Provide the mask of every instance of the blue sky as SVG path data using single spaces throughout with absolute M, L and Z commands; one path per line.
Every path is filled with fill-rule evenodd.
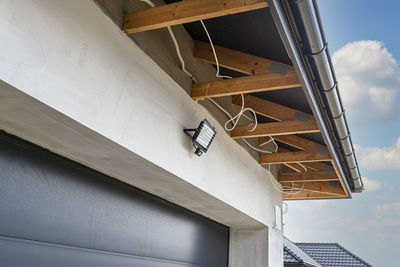
M 322 21 L 338 78 L 339 86 L 350 125 L 353 140 L 356 145 L 357 155 L 366 187 L 365 193 L 353 195 L 353 199 L 345 200 L 334 200 L 289 202 L 288 212 L 284 217 L 285 235 L 294 241 L 331 242 L 338 242 L 375 266 L 400 266 L 391 260 L 397 258 L 400 251 L 400 69 L 400 1 L 344 0 L 320 0 L 318 3 Z

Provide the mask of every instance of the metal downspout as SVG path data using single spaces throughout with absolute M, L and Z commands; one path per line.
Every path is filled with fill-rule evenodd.
M 335 76 L 326 43 L 320 23 L 318 12 L 314 2 L 310 0 L 305 0 L 285 1 L 286 7 L 290 7 L 301 37 L 307 56 L 308 63 L 306 62 L 300 49 L 295 35 L 286 12 L 285 8 L 280 0 L 269 0 L 270 9 L 273 17 L 289 55 L 296 69 L 300 76 L 304 91 L 319 125 L 324 139 L 341 176 L 345 178 L 346 188 L 350 189 L 347 180 L 350 180 L 352 192 L 361 192 L 364 187 L 362 183 L 355 155 L 342 104 L 338 90 Z M 344 171 L 342 167 L 345 167 L 347 175 L 344 175 Z M 315 81 L 310 77 L 315 76 Z M 332 139 L 337 140 L 335 144 Z

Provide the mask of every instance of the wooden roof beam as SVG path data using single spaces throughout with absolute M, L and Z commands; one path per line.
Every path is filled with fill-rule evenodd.
M 309 191 L 307 190 L 302 190 L 301 192 L 294 194 L 287 194 L 283 193 L 283 199 L 286 200 L 301 200 L 320 199 L 335 199 L 348 198 L 344 195 L 333 195 L 320 192 Z M 297 192 L 295 191 L 294 191 L 292 192 Z
M 294 183 L 282 183 L 282 186 L 290 188 L 297 190 L 303 190 L 312 192 L 328 194 L 328 195 L 341 196 L 345 196 L 345 193 L 341 185 L 338 180 L 338 182 L 314 182 L 304 183 L 300 182 Z
M 335 171 L 333 167 L 325 163 L 321 162 L 303 162 L 305 163 L 301 163 L 307 168 L 307 171 L 332 172 Z M 284 163 L 284 165 L 297 172 L 304 172 L 304 168 L 298 164 L 296 163 Z M 260 146 L 264 145 L 273 141 L 272 140 L 269 136 L 265 137 L 261 137 L 259 138 L 259 142 Z M 278 151 L 279 152 L 290 152 L 290 150 L 280 147 L 279 146 Z M 290 137 L 295 135 L 287 135 L 290 136 Z
M 214 48 L 218 57 L 219 65 L 225 68 L 249 75 L 259 75 L 270 74 L 279 77 L 284 76 L 297 78 L 296 72 L 293 66 L 272 60 L 260 57 L 234 50 L 215 45 Z M 215 58 L 210 44 L 206 42 L 194 41 L 193 56 L 197 59 L 212 64 L 216 64 Z
M 278 141 L 286 144 L 304 151 L 313 151 L 318 152 L 324 154 L 328 153 L 328 150 L 326 146 L 299 136 L 293 135 L 287 136 L 289 135 L 284 135 L 280 136 L 274 136 L 274 139 Z
M 259 162 L 261 165 L 272 164 L 279 164 L 292 163 L 301 162 L 299 163 L 305 162 L 328 161 L 332 160 L 329 154 L 322 154 L 314 152 L 308 152 L 302 151 L 300 152 L 285 152 L 266 154 L 261 154 L 259 158 Z
M 321 162 L 303 162 L 302 164 L 307 170 L 307 172 L 333 172 L 335 171 L 333 167 L 325 163 Z M 293 170 L 299 173 L 305 172 L 304 168 L 298 164 L 296 163 L 283 163 L 284 165 Z
M 297 172 L 304 172 L 306 171 L 303 167 L 296 163 L 284 163 L 284 165 L 293 170 Z M 290 150 L 280 147 L 278 147 L 278 151 L 276 152 L 291 152 Z M 306 165 L 311 163 L 303 163 L 304 167 L 306 167 L 307 171 L 316 171 L 313 169 Z
M 249 132 L 252 126 L 244 125 L 236 126 L 234 130 L 231 133 L 232 138 L 236 139 L 241 138 L 247 138 L 268 136 L 292 134 L 303 133 L 312 133 L 320 131 L 314 119 L 307 122 L 295 121 L 274 122 L 270 123 L 259 123 L 254 131 Z
M 334 172 L 334 168 L 328 164 L 327 163 L 319 162 L 306 162 L 302 164 L 309 170 L 313 171 Z
M 288 107 L 274 102 L 263 99 L 250 95 L 246 95 L 244 98 L 245 108 L 250 108 L 254 110 L 257 114 L 279 121 L 298 120 L 303 121 L 307 121 L 315 117 L 311 114 L 306 113 L 293 108 Z M 241 107 L 242 101 L 240 96 L 233 96 L 232 99 L 232 104 L 236 106 Z
M 269 7 L 266 0 L 186 0 L 178 2 L 150 8 L 125 14 L 124 19 L 123 31 L 128 34 L 133 33 L 157 29 L 166 27 L 176 25 L 207 19 L 233 14 Z
M 281 182 L 324 182 L 335 181 L 339 181 L 339 179 L 336 174 L 337 173 L 321 172 L 298 172 L 294 173 L 279 173 L 278 176 L 278 181 Z
M 279 121 L 284 121 L 295 120 L 306 121 L 310 119 L 314 120 L 314 116 L 310 114 L 282 105 L 250 95 L 246 95 L 244 98 L 245 106 L 253 109 L 256 113 L 269 118 Z M 289 145 L 305 151 L 314 151 L 322 153 L 328 153 L 326 146 L 322 145 L 310 140 L 294 135 L 280 135 L 274 137 L 274 139 Z M 232 99 L 232 103 L 233 105 L 241 107 L 242 103 L 241 104 L 242 100 L 240 96 L 233 96 Z M 272 141 L 268 136 L 268 138 L 260 139 L 260 147 Z
M 283 89 L 301 87 L 301 85 L 296 78 L 290 77 L 277 77 L 273 74 L 263 74 L 265 75 L 249 76 L 208 82 L 202 83 L 192 84 L 192 93 L 191 95 L 194 100 L 201 99 L 242 94 L 252 93 L 257 92 L 279 90 Z

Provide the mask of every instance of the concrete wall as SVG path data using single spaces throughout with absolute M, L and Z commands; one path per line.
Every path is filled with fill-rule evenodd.
M 164 71 L 189 95 L 191 95 L 192 80 L 186 73 L 181 70 L 181 64 L 171 37 L 166 27 L 159 29 L 132 34 L 127 36 Z M 197 60 L 193 56 L 193 40 L 182 25 L 177 25 L 171 27 L 179 45 L 179 48 L 184 59 L 186 69 L 196 78 L 197 82 L 204 82 L 216 80 L 216 68 L 210 64 Z M 145 9 L 150 7 L 148 4 L 139 0 L 94 0 L 107 16 L 120 28 L 122 29 L 124 13 Z M 199 101 L 199 104 L 205 107 L 215 119 L 224 125 L 228 118 L 224 113 L 208 100 Z M 239 108 L 233 107 L 231 97 L 221 97 L 213 99 L 221 106 L 231 114 L 238 114 Z M 258 152 L 251 149 L 240 139 L 236 141 L 243 146 L 254 159 L 258 160 Z M 270 169 L 273 174 L 276 175 L 280 166 L 278 165 L 272 165 Z M 271 143 L 262 148 L 271 151 L 275 149 L 274 145 Z M 243 116 L 238 124 L 248 124 L 250 121 Z M 258 139 L 247 139 L 254 146 L 258 146 Z M 157 6 L 165 4 L 162 0 L 151 0 Z M 251 112 L 246 112 L 247 117 L 252 117 Z
M 116 178 L 232 227 L 232 231 L 262 229 L 256 231 L 261 241 L 248 248 L 242 235 L 232 235 L 232 240 L 239 244 L 231 249 L 231 255 L 237 255 L 235 247 L 241 248 L 246 247 L 245 254 L 267 250 L 268 259 L 239 256 L 241 260 L 246 259 L 246 266 L 269 266 L 282 266 L 282 233 L 272 230 L 274 205 L 282 202 L 281 194 L 275 190 L 270 180 L 270 174 L 241 146 L 226 133 L 219 122 L 206 108 L 192 100 L 176 81 L 161 68 L 128 37 L 122 33 L 114 22 L 105 16 L 102 10 L 92 1 L 68 1 L 34 0 L 28 1 L 0 1 L 0 8 L 0 63 L 0 127 L 5 130 Z M 217 127 L 218 134 L 209 152 L 199 158 L 193 154 L 193 148 L 181 129 L 195 127 L 204 117 Z M 230 264 L 238 267 L 234 259 Z

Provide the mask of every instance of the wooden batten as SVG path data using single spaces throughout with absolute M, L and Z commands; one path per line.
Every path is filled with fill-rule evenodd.
M 278 164 L 304 162 L 329 161 L 331 160 L 330 154 L 322 154 L 314 152 L 310 152 L 302 151 L 300 152 L 285 152 L 266 154 L 261 154 L 259 158 L 259 163 L 263 165 L 270 164 Z
M 274 141 L 272 137 L 266 136 L 264 137 L 259 137 L 259 146 L 263 146 L 269 143 L 272 143 Z
M 334 171 L 333 167 L 330 165 L 326 163 L 322 162 L 305 162 L 307 163 L 302 164 L 306 166 L 308 170 L 315 171 L 320 171 L 325 172 L 330 171 Z
M 305 162 L 304 164 L 301 164 L 306 167 L 307 169 L 305 171 L 304 167 L 301 166 L 297 163 L 283 163 L 284 165 L 293 170 L 297 172 L 301 172 L 310 171 L 307 166 L 305 166 Z M 290 150 L 280 147 L 279 147 L 277 152 L 291 152 Z
M 348 198 L 344 195 L 340 195 L 342 196 L 336 195 L 326 194 L 326 193 L 310 191 L 306 190 L 302 190 L 302 191 L 295 194 L 287 194 L 283 193 L 283 199 L 286 200 L 301 200 L 320 199 L 337 199 Z
M 251 93 L 257 92 L 279 90 L 283 89 L 300 87 L 301 85 L 297 80 L 297 78 L 287 77 L 276 77 L 275 75 L 267 74 L 263 74 L 265 75 L 249 76 L 236 78 L 195 84 L 192 85 L 192 91 L 191 95 L 194 100 L 201 99 L 216 97 L 227 96 Z
M 248 138 L 269 136 L 291 134 L 310 133 L 319 132 L 319 129 L 314 119 L 307 122 L 295 121 L 274 122 L 270 123 L 259 123 L 257 127 L 253 132 L 249 132 L 252 126 L 244 125 L 236 126 L 234 130 L 231 133 L 232 138 L 236 139 L 241 138 Z
M 123 31 L 128 34 L 133 33 L 157 29 L 166 27 L 176 25 L 207 19 L 233 14 L 269 7 L 266 0 L 186 0 L 183 1 L 132 12 L 125 14 L 124 19 Z
M 321 162 L 303 162 L 302 164 L 307 170 L 307 172 L 321 172 L 334 171 L 333 167 L 325 163 Z M 296 163 L 283 163 L 284 165 L 297 172 L 305 172 L 304 168 L 298 164 Z
M 293 170 L 300 173 L 303 172 L 305 172 L 304 168 L 298 164 L 296 163 L 283 163 L 284 165 Z
M 339 181 L 339 179 L 336 174 L 337 173 L 319 172 L 298 172 L 294 173 L 279 173 L 278 176 L 278 181 L 281 182 L 324 182 L 335 181 Z

